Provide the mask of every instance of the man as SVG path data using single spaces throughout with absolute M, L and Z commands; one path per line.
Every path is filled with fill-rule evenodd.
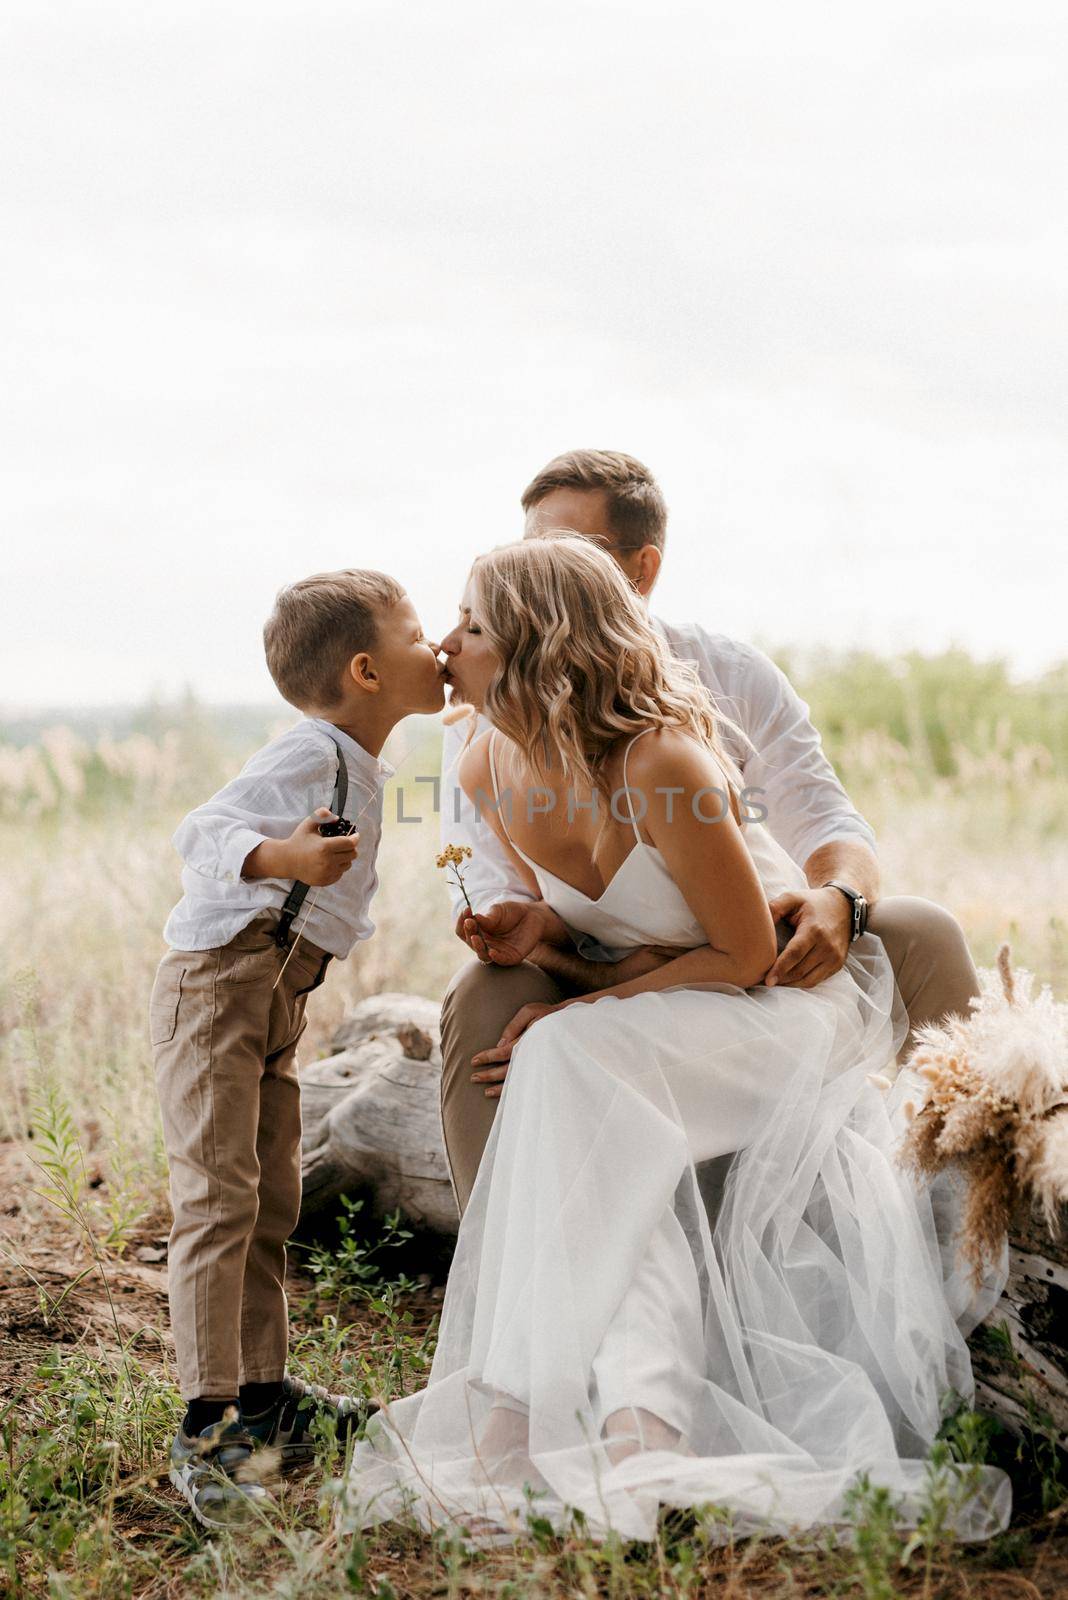
M 748 748 L 724 729 L 724 738 L 755 800 L 767 808 L 767 827 L 804 871 L 809 890 L 779 895 L 770 908 L 788 936 L 764 982 L 811 987 L 843 967 L 851 940 L 866 928 L 883 940 L 910 1023 L 909 1046 L 917 1028 L 949 1012 L 966 1012 L 979 983 L 961 928 L 945 909 L 917 897 L 880 898 L 874 832 L 850 802 L 825 754 L 807 708 L 779 669 L 760 651 L 694 624 L 670 625 L 653 616 L 652 624 L 677 656 L 692 661 L 723 712 L 739 724 L 752 744 Z M 457 974 L 442 1004 L 442 1123 L 447 1154 L 460 1212 L 467 1204 L 497 1103 L 482 1082 L 473 1081 L 472 1056 L 492 1049 L 520 1007 L 593 991 L 613 982 L 603 950 L 581 935 L 573 952 L 539 944 L 525 961 L 508 967 L 469 961 Z M 522 496 L 526 538 L 567 530 L 591 538 L 611 554 L 641 596 L 648 600 L 663 562 L 667 515 L 664 497 L 647 467 L 619 452 L 577 450 L 554 459 L 534 478 Z M 463 875 L 473 907 L 494 935 L 506 934 L 531 898 L 489 825 L 478 819 L 458 784 L 456 768 L 471 725 L 467 719 L 447 728 L 443 745 L 441 810 L 443 843 L 470 844 L 474 854 Z M 712 1211 L 723 1171 L 701 1180 Z M 453 897 L 459 936 L 466 910 L 458 890 Z M 447 657 L 459 648 L 459 628 L 441 643 Z

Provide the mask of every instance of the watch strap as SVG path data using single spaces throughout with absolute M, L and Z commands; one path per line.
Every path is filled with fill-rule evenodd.
M 830 880 L 822 887 L 834 887 L 846 897 L 850 904 L 852 919 L 851 943 L 864 933 L 867 925 L 868 907 L 866 899 L 860 892 L 837 880 Z

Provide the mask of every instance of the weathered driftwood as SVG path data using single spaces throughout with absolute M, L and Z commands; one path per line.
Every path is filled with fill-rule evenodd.
M 303 1166 L 302 1218 L 320 1211 L 342 1193 L 369 1192 L 373 1214 L 379 1217 L 399 1207 L 411 1223 L 436 1233 L 455 1235 L 458 1219 L 441 1136 L 439 1096 L 441 1066 L 438 1005 L 422 997 L 384 993 L 359 1002 L 332 1041 L 336 1054 L 302 1068 Z
M 301 1075 L 304 1127 L 304 1217 L 319 1212 L 341 1193 L 369 1193 L 373 1213 L 378 1217 L 398 1207 L 414 1226 L 445 1236 L 455 1235 L 458 1218 L 442 1143 L 439 1108 L 441 1060 L 437 1005 L 423 997 L 385 993 L 360 1002 L 332 1040 L 336 1054 L 304 1068 Z M 1010 1278 L 1001 1301 L 972 1339 L 978 1403 L 1015 1429 L 1034 1418 L 1036 1408 L 1047 1413 L 1063 1445 L 1068 1446 L 1068 1214 L 1057 1239 L 1033 1216 L 1020 1214 L 1010 1237 Z M 710 1171 L 705 1198 L 717 1194 L 722 1177 Z M 1006 1324 L 1012 1348 L 995 1331 Z
M 1062 1448 L 1068 1449 L 1068 1206 L 1063 1210 L 1060 1230 L 1053 1239 L 1044 1223 L 1024 1210 L 1016 1215 L 1010 1235 L 1010 1277 L 1000 1302 L 971 1341 L 977 1406 L 994 1414 L 1015 1431 L 1025 1425 L 1045 1424 L 1044 1412 Z M 1012 1348 L 999 1336 L 1006 1327 Z

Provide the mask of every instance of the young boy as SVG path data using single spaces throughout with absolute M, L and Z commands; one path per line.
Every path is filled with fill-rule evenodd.
M 265 1445 L 286 1464 L 311 1458 L 310 1424 L 316 1414 L 332 1413 L 341 1435 L 362 1419 L 356 1403 L 285 1375 L 288 1317 L 284 1283 L 287 1240 L 297 1222 L 300 1200 L 300 1108 L 296 1053 L 308 993 L 323 983 L 328 964 L 374 933 L 367 909 L 376 888 L 383 787 L 394 769 L 378 758 L 389 732 L 406 714 L 438 711 L 444 703 L 443 671 L 403 588 L 379 571 L 343 570 L 308 578 L 281 591 L 264 631 L 267 664 L 280 693 L 304 714 L 301 722 L 256 753 L 236 778 L 184 819 L 173 839 L 183 861 L 183 894 L 163 931 L 167 945 L 150 1001 L 150 1027 L 170 1177 L 173 1222 L 169 1251 L 169 1302 L 185 1415 L 172 1447 L 170 1477 L 205 1526 L 223 1525 L 269 1497 L 256 1456 Z M 348 835 L 322 833 L 337 814 L 357 827 Z

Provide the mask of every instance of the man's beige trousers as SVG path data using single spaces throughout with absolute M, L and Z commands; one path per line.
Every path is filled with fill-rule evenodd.
M 279 1381 L 285 1371 L 289 1312 L 285 1293 L 286 1241 L 297 1223 L 301 1191 L 301 1117 L 296 1055 L 308 992 L 322 981 L 330 957 L 302 939 L 274 988 L 285 955 L 271 937 L 277 913 L 260 914 L 224 947 L 202 951 L 168 951 L 160 964 L 150 1002 L 150 1030 L 170 1177 L 173 1218 L 168 1257 L 168 1293 L 182 1398 L 234 1399 L 241 1383 Z
M 486 966 L 472 958 L 456 975 L 445 998 L 441 1015 L 442 1058 L 441 1109 L 444 1139 L 459 1211 L 465 1210 L 498 1102 L 485 1096 L 483 1084 L 471 1083 L 471 1056 L 496 1044 L 505 1026 L 523 1005 L 534 1002 L 555 1003 L 572 992 L 528 962 L 512 968 Z M 884 943 L 912 1029 L 902 1052 L 911 1048 L 913 1030 L 952 1011 L 967 1014 L 969 998 L 978 993 L 977 974 L 959 924 L 944 908 L 921 898 L 901 896 L 880 900 L 869 916 L 868 929 Z M 702 1177 L 706 1204 L 713 1205 L 723 1174 Z

